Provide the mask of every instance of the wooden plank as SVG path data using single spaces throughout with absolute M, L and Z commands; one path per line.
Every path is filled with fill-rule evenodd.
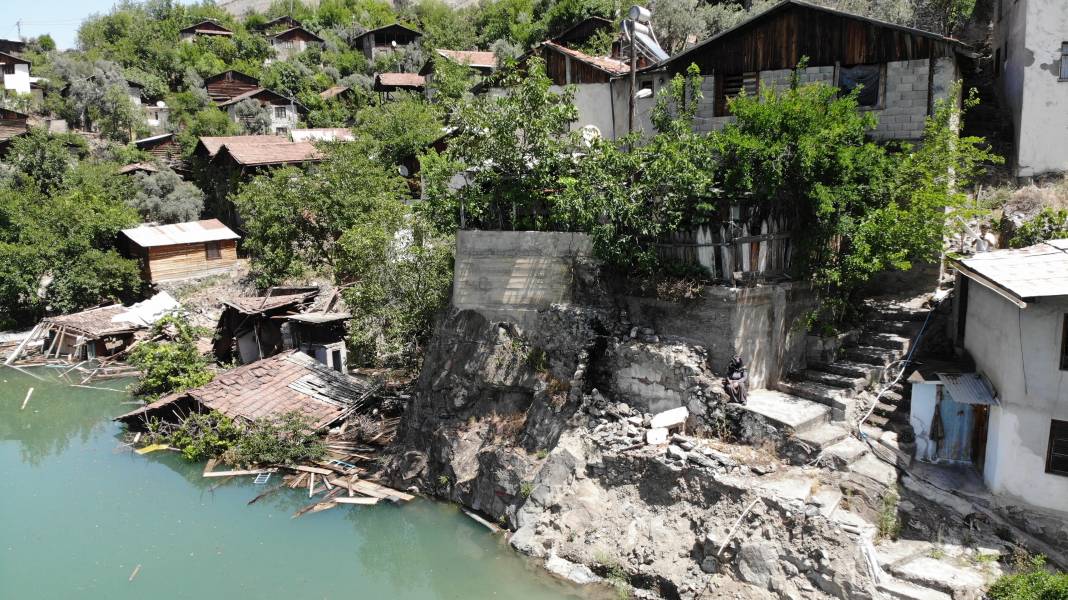
M 35 388 L 31 387 L 28 390 L 23 402 L 20 408 L 20 410 L 24 410 Z
M 406 502 L 413 500 L 415 496 L 371 481 L 361 480 L 364 486 L 374 486 L 374 488 Z
M 334 472 L 328 469 L 301 465 L 294 466 L 288 467 L 294 470 L 304 472 L 322 475 L 333 475 Z
M 337 503 L 361 505 L 376 505 L 380 500 L 379 498 L 365 497 L 350 497 L 342 496 L 334 499 L 333 501 Z
M 136 454 L 143 455 L 160 450 L 168 449 L 168 446 L 164 444 L 154 444 L 135 450 Z M 205 476 L 209 476 L 206 473 Z
M 272 468 L 268 469 L 235 470 L 227 471 L 215 471 L 203 474 L 204 477 L 225 477 L 249 475 L 255 475 L 263 473 L 273 473 L 277 471 L 277 469 Z

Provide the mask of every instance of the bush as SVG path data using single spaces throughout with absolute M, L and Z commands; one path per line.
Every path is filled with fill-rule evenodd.
M 172 341 L 156 341 L 143 344 L 132 351 L 128 361 L 141 370 L 142 374 L 136 388 L 136 393 L 150 398 L 154 398 L 207 384 L 213 379 L 214 375 L 208 368 L 208 362 L 199 352 L 196 347 L 196 334 L 194 328 L 184 319 L 175 315 L 169 315 L 159 320 L 153 328 L 153 336 L 167 335 Z
M 222 459 L 229 464 L 242 466 L 261 464 L 291 464 L 322 459 L 326 452 L 325 444 L 312 428 L 312 424 L 306 416 L 294 411 L 286 413 L 275 419 L 258 419 L 249 424 L 240 434 L 230 449 L 223 454 Z
M 154 443 L 165 443 L 180 450 L 187 460 L 194 461 L 218 456 L 233 446 L 239 435 L 240 431 L 230 418 L 216 411 L 208 413 L 192 413 L 176 426 L 171 425 L 155 420 L 149 423 L 149 433 L 148 440 Z
M 993 600 L 1068 600 L 1068 574 L 1062 573 L 1052 573 L 1045 568 L 1045 557 L 1036 557 L 1031 563 L 1027 569 L 1021 572 L 1000 577 L 991 587 L 988 592 L 988 596 Z

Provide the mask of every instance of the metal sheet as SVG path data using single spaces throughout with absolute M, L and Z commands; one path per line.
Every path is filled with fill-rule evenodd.
M 962 266 L 1020 299 L 1061 296 L 1068 296 L 1068 240 L 1063 239 L 1051 241 L 1020 249 L 994 251 L 976 254 L 970 258 L 959 261 Z
M 998 406 L 999 402 L 983 378 L 975 373 L 957 374 L 939 373 L 937 374 L 945 389 L 955 402 L 959 404 L 978 405 L 989 405 Z

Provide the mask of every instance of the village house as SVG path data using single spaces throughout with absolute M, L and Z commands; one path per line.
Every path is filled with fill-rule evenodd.
M 324 42 L 322 38 L 310 31 L 300 26 L 296 26 L 271 36 L 269 40 L 278 60 L 286 60 L 303 52 L 312 46 L 321 47 Z
M 303 23 L 289 15 L 283 15 L 269 20 L 259 25 L 253 26 L 254 30 L 265 32 L 279 31 L 299 27 L 303 27 Z
M 433 53 L 426 61 L 418 73 L 424 78 L 427 96 L 432 98 L 433 88 L 433 78 L 436 62 L 442 60 L 465 66 L 475 71 L 482 77 L 487 77 L 497 69 L 497 60 L 495 52 L 485 51 L 462 51 L 442 49 L 435 49 Z
M 1003 106 L 1011 116 L 1015 137 L 1015 156 L 1007 157 L 1018 177 L 1030 177 L 1046 173 L 1068 171 L 1068 144 L 1063 133 L 1068 130 L 1068 115 L 1064 109 L 1068 102 L 1068 4 L 1060 0 L 997 0 L 994 11 L 993 72 Z
M 192 42 L 199 37 L 233 37 L 233 32 L 225 27 L 216 22 L 210 20 L 206 20 L 182 29 L 179 32 L 179 39 L 183 42 Z
M 354 40 L 353 45 L 356 49 L 361 49 L 368 60 L 373 60 L 383 52 L 390 52 L 417 43 L 422 37 L 422 33 L 398 23 L 389 25 L 366 31 Z
M 31 86 L 32 79 L 30 75 L 30 67 L 31 63 L 27 60 L 4 52 L 0 52 L 0 72 L 2 72 L 3 90 L 5 94 L 11 93 L 28 95 L 32 93 Z
M 276 418 L 286 413 L 296 412 L 307 419 L 312 429 L 319 430 L 344 419 L 366 402 L 369 390 L 348 375 L 329 368 L 296 349 L 227 371 L 204 386 L 168 395 L 152 403 L 115 418 L 135 429 L 143 429 L 152 418 L 173 419 L 174 415 L 213 410 L 245 424 L 261 418 Z
M 392 99 L 395 92 L 404 91 L 415 93 L 421 93 L 425 86 L 425 80 L 423 76 L 415 73 L 377 73 L 375 77 L 372 89 L 380 94 L 383 99 Z
M 273 91 L 262 88 L 258 88 L 239 95 L 219 104 L 220 108 L 226 111 L 230 117 L 235 123 L 242 124 L 244 117 L 238 114 L 237 106 L 244 100 L 251 99 L 256 101 L 263 107 L 267 109 L 270 120 L 270 131 L 276 135 L 286 135 L 299 123 L 299 114 L 307 111 L 304 107 L 293 99 Z
M 28 115 L 8 109 L 0 108 L 0 156 L 4 155 L 10 145 L 11 140 L 19 136 L 27 134 L 29 130 Z
M 142 106 L 146 121 L 151 131 L 163 131 L 169 129 L 169 107 L 161 100 L 153 104 L 146 104 Z
M 181 148 L 174 133 L 164 133 L 133 141 L 135 148 L 148 152 L 157 160 L 177 171 L 185 171 Z
M 19 54 L 25 51 L 26 43 L 20 40 L 0 39 L 0 53 L 11 54 Z
M 259 81 L 254 77 L 235 70 L 227 70 L 204 79 L 204 86 L 211 100 L 217 104 L 222 104 L 244 94 L 260 89 Z
M 127 249 L 130 255 L 140 260 L 144 280 L 154 284 L 167 281 L 187 279 L 228 272 L 237 262 L 236 241 L 241 238 L 217 219 L 205 220 L 167 225 L 145 225 L 123 230 L 122 233 L 128 242 Z
M 346 101 L 351 99 L 354 93 L 352 89 L 347 86 L 335 85 L 325 90 L 320 93 L 320 98 L 325 101 L 338 100 Z
M 1037 507 L 1068 512 L 1068 384 L 1068 261 L 1068 240 L 1054 240 L 1026 248 L 982 253 L 953 262 L 960 275 L 955 310 L 955 341 L 975 361 L 975 370 L 997 401 L 989 406 L 988 423 L 977 420 L 974 431 L 985 438 L 985 453 L 977 463 L 990 490 Z M 953 399 L 960 402 L 957 391 L 949 392 Z
M 968 50 L 960 42 L 934 33 L 899 26 L 796 0 L 784 0 L 765 12 L 665 60 L 655 60 L 653 55 L 638 53 L 633 122 L 635 131 L 652 132 L 651 115 L 657 96 L 675 74 L 685 73 L 692 63 L 699 67 L 702 79 L 695 127 L 701 131 L 717 130 L 732 118 L 726 103 L 744 90 L 750 96 L 766 89 L 784 89 L 801 59 L 808 59 L 800 78 L 803 83 L 823 82 L 849 92 L 862 85 L 859 100 L 862 110 L 873 112 L 880 120 L 872 138 L 913 140 L 922 137 L 925 120 L 940 100 L 949 100 L 955 80 L 959 79 L 958 58 Z M 577 128 L 592 126 L 607 138 L 619 138 L 630 130 L 631 91 L 628 49 L 613 50 L 614 56 L 592 57 L 558 40 L 551 40 L 538 46 L 554 85 L 576 84 Z

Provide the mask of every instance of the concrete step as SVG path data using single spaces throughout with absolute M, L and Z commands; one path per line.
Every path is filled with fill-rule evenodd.
M 889 464 L 878 458 L 869 452 L 863 455 L 848 467 L 848 471 L 871 479 L 883 485 L 888 486 L 893 485 L 898 480 L 898 472 L 896 466 Z
M 888 404 L 881 401 L 875 404 L 874 410 L 874 414 L 877 414 L 889 418 L 898 411 L 896 405 Z
M 856 394 L 855 390 L 829 386 L 809 381 L 788 381 L 776 383 L 776 389 L 787 394 L 814 401 L 829 407 L 834 411 L 834 420 L 844 420 L 854 402 L 853 398 Z
M 774 390 L 751 390 L 748 395 L 747 402 L 744 408 L 774 424 L 787 429 L 796 433 L 802 433 L 819 427 L 831 421 L 831 409 L 824 405 L 805 399 Z
M 824 456 L 833 459 L 837 468 L 844 469 L 855 463 L 869 452 L 867 444 L 851 436 L 850 436 L 827 448 L 824 452 Z
M 889 418 L 873 413 L 867 419 L 866 423 L 876 428 L 881 429 L 885 429 L 889 424 Z
M 807 369 L 796 374 L 801 379 L 818 383 L 832 387 L 850 389 L 858 391 L 867 387 L 868 381 L 866 377 L 852 377 L 839 374 L 818 369 Z
M 900 358 L 900 353 L 889 349 L 863 345 L 843 349 L 842 353 L 842 357 L 852 361 L 881 367 L 885 367 L 889 365 Z
M 795 434 L 794 438 L 812 448 L 813 452 L 817 453 L 826 449 L 849 437 L 849 431 L 844 427 L 831 423 L 827 423 L 807 431 Z
M 832 363 L 809 364 L 812 368 L 824 371 L 845 377 L 860 378 L 864 378 L 868 381 L 872 381 L 876 374 L 877 369 L 874 365 L 858 362 L 846 360 L 838 360 Z
M 910 338 L 893 333 L 882 333 L 870 332 L 862 335 L 859 342 L 863 345 L 889 349 L 902 352 L 907 352 L 910 346 L 911 342 Z
M 914 321 L 888 320 L 882 320 L 877 319 L 868 321 L 864 325 L 864 330 L 870 332 L 891 333 L 910 337 L 914 334 L 919 331 L 922 324 Z
M 916 308 L 898 305 L 898 304 L 873 302 L 874 303 L 867 303 L 871 320 L 881 320 L 915 322 L 925 320 L 930 310 L 926 308 Z
M 897 579 L 887 579 L 878 585 L 878 589 L 886 594 L 890 597 L 899 600 L 952 600 L 951 596 L 943 592 Z

